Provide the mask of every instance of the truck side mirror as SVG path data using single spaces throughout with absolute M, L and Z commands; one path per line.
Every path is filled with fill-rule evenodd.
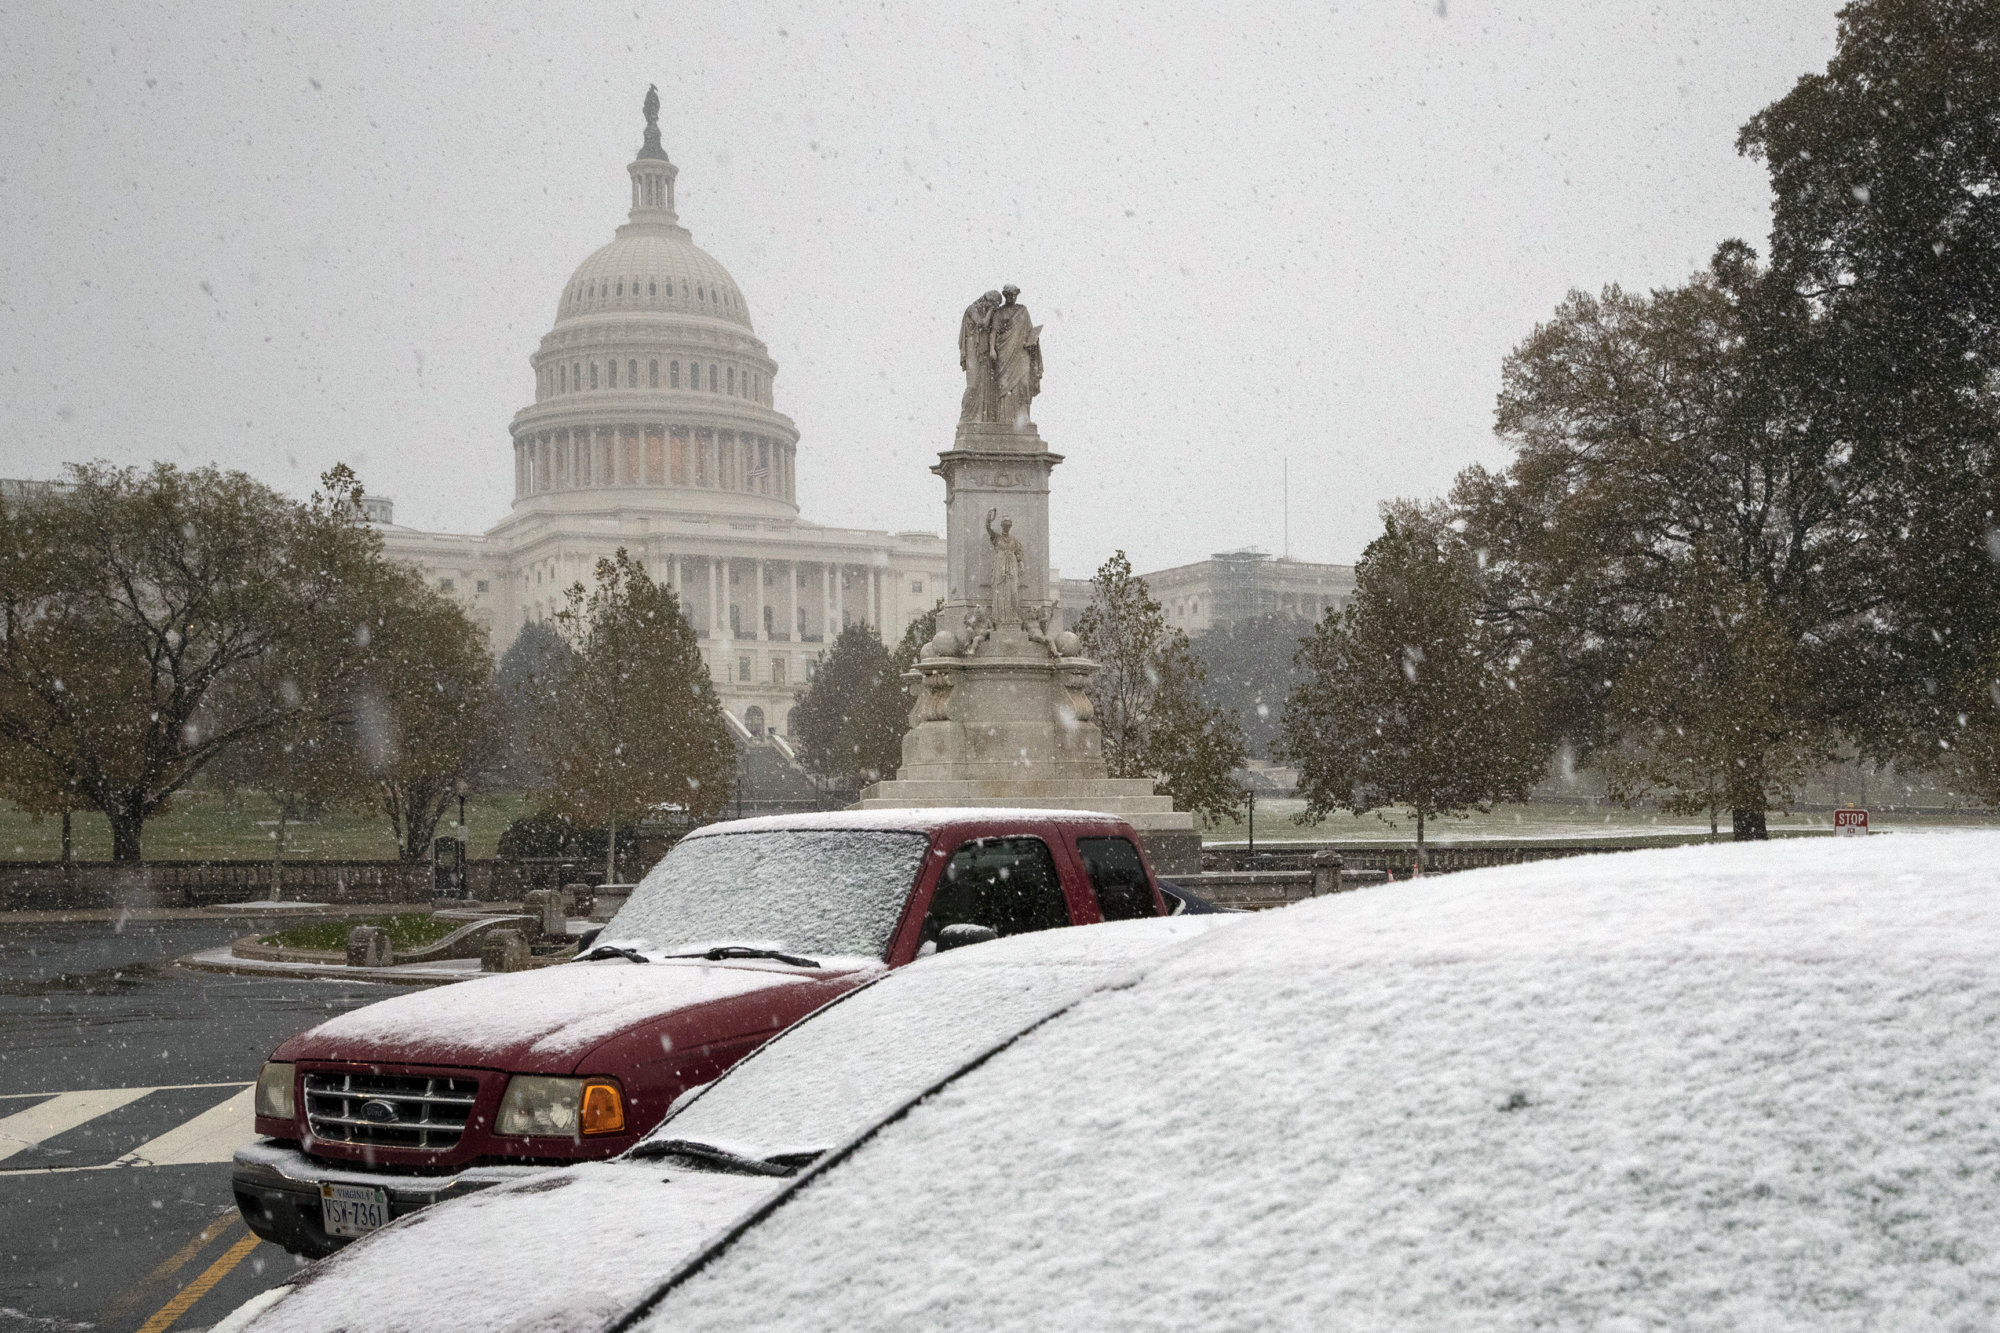
M 998 938 L 996 930 L 988 926 L 971 923 L 957 923 L 945 927 L 939 932 L 936 942 L 936 948 L 940 952 L 965 946 L 991 941 Z

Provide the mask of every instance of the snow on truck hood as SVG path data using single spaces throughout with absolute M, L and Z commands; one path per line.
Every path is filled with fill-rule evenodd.
M 338 1016 L 284 1043 L 278 1058 L 567 1070 L 598 1044 L 638 1024 L 672 1013 L 736 1000 L 822 978 L 826 972 L 882 967 L 872 959 L 823 959 L 824 970 L 803 970 L 783 964 L 754 962 L 656 961 L 642 966 L 619 959 L 567 964 L 470 981 L 393 998 Z M 706 1040 L 722 1040 L 779 1026 L 753 1011 L 740 1030 L 703 1033 Z

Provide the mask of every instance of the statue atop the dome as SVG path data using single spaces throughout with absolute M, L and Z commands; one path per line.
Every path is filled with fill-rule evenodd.
M 988 291 L 966 308 L 962 319 L 959 340 L 961 366 L 968 378 L 962 402 L 960 422 L 994 422 L 997 418 L 997 368 L 993 353 L 991 333 L 993 315 L 1002 298 L 999 291 Z
M 650 85 L 643 103 L 645 126 L 643 144 L 637 156 L 640 160 L 667 161 L 667 156 L 661 144 L 661 133 L 658 122 L 660 100 L 656 85 Z M 660 200 L 654 198 L 653 202 L 656 207 Z
M 1026 308 L 1016 303 L 1019 287 L 1009 284 L 1002 288 L 1004 304 L 992 312 L 991 346 L 996 370 L 998 397 L 997 420 L 1018 430 L 1030 426 L 1030 401 L 1039 391 L 1043 368 L 1039 337 L 1041 329 L 1033 324 Z

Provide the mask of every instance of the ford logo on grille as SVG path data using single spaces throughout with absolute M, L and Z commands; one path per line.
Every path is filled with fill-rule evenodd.
M 360 1117 L 372 1123 L 385 1124 L 396 1121 L 398 1117 L 397 1107 L 391 1102 L 381 1099 L 370 1099 L 362 1104 L 359 1110 Z

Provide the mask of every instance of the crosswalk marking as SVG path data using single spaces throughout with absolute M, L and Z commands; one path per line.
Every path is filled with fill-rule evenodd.
M 145 1096 L 154 1089 L 148 1088 L 124 1088 L 60 1093 L 48 1101 L 0 1119 L 0 1161 Z
M 0 1117 L 0 1162 L 156 1092 L 206 1088 L 236 1088 L 237 1093 L 149 1140 L 114 1161 L 85 1166 L 35 1167 L 9 1169 L 0 1165 L 0 1179 L 19 1176 L 230 1161 L 236 1148 L 254 1139 L 254 1086 L 239 1081 L 82 1090 L 48 1094 L 12 1094 L 0 1100 L 17 1101 L 32 1096 L 47 1098 L 21 1111 Z
M 131 1151 L 111 1165 L 118 1166 L 156 1166 L 231 1161 L 236 1148 L 254 1139 L 254 1087 L 246 1086 L 232 1097 Z

